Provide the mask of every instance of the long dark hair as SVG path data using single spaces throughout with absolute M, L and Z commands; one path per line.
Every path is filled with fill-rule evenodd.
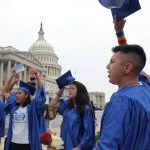
M 74 84 L 76 86 L 77 90 L 77 94 L 75 98 L 77 112 L 79 113 L 80 117 L 84 117 L 84 109 L 85 105 L 89 105 L 93 113 L 94 113 L 90 103 L 90 100 L 87 89 L 86 88 L 81 82 L 75 81 L 71 84 Z M 73 101 L 70 99 L 68 103 L 67 108 L 70 109 L 74 107 Z

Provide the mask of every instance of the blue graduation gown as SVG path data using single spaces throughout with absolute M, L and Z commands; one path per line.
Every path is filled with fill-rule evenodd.
M 148 84 L 150 87 L 150 83 L 148 79 L 143 75 L 139 75 L 139 82 L 140 82 L 144 84 Z
M 46 123 L 45 124 L 44 109 L 43 108 L 40 110 L 40 114 L 38 120 L 39 121 L 39 128 L 40 128 L 40 132 L 42 133 L 42 132 L 45 132 L 46 131 Z M 36 98 L 41 97 L 41 93 L 39 92 L 39 90 L 36 91 Z M 44 96 L 42 96 L 43 97 L 43 101 L 45 101 L 46 102 L 46 93 L 44 93 Z M 45 103 L 44 104 L 45 105 Z M 43 106 L 42 107 L 43 107 Z
M 28 119 L 29 131 L 29 142 L 31 149 L 32 150 L 42 150 L 42 147 L 40 143 L 40 136 L 41 132 L 40 129 L 41 125 L 40 124 L 40 120 L 43 114 L 44 110 L 44 105 L 46 101 L 46 94 L 44 88 L 43 88 L 41 93 L 39 87 L 38 87 L 36 91 L 36 95 L 34 99 L 32 100 L 30 104 L 27 104 Z M 12 135 L 12 124 L 13 116 L 14 112 L 18 109 L 19 105 L 17 105 L 15 101 L 16 101 L 16 96 L 15 94 L 11 96 L 10 96 L 7 101 L 6 106 L 6 112 L 7 110 L 10 114 L 10 118 L 9 127 L 7 135 L 6 145 L 5 146 L 5 150 L 8 150 L 11 141 Z
M 59 109 L 58 110 L 58 114 L 59 112 L 62 116 L 63 114 L 63 121 L 61 125 L 61 136 L 64 142 L 64 150 L 72 150 L 72 148 L 77 147 L 79 147 L 84 150 L 90 150 L 94 147 L 95 143 L 95 122 L 91 109 L 88 105 L 85 106 L 84 111 L 84 118 L 81 119 L 76 109 L 77 108 L 67 109 L 66 107 L 68 100 L 61 100 Z
M 4 110 L 5 109 L 5 105 L 1 100 L 0 103 L 0 137 L 3 137 L 4 136 L 5 124 L 5 120 L 6 114 Z
M 150 85 L 148 81 L 145 77 L 140 76 L 139 80 L 143 83 L 140 85 L 131 85 L 121 89 L 112 95 L 111 99 L 106 108 L 103 114 L 102 121 L 100 137 L 99 141 L 99 145 L 92 150 L 150 150 Z

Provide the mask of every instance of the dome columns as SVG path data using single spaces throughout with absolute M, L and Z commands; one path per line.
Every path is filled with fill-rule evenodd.
M 60 69 L 55 67 L 47 66 L 45 66 L 46 70 L 46 73 L 48 77 L 55 78 L 59 76 L 60 76 Z
M 1 61 L 0 68 L 0 72 L 1 76 L 0 74 L 0 82 L 1 80 L 0 85 L 1 89 L 3 86 L 3 70 L 4 64 L 2 59 Z

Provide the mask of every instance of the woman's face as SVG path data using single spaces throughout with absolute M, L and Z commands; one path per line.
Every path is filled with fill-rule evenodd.
M 28 96 L 29 95 L 25 93 L 25 92 L 21 90 L 17 90 L 16 97 L 16 102 L 20 104 L 24 104 L 25 103 Z
M 69 98 L 73 99 L 74 98 L 76 97 L 77 93 L 77 88 L 75 84 L 73 84 L 70 86 L 69 93 Z

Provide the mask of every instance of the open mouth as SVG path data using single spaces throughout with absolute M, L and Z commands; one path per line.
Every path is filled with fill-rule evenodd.
M 20 98 L 16 98 L 16 101 L 20 100 L 18 99 Z

